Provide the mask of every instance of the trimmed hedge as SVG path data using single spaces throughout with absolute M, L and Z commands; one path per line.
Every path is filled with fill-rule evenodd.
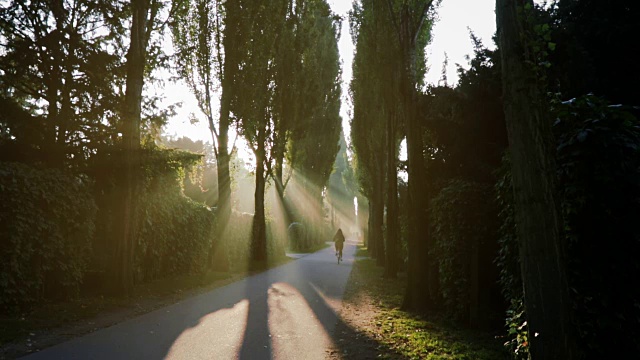
M 491 297 L 497 275 L 492 264 L 497 251 L 495 236 L 497 228 L 495 193 L 490 185 L 458 179 L 454 179 L 447 184 L 431 202 L 432 230 L 436 246 L 432 253 L 439 269 L 440 294 L 445 313 L 452 319 L 463 322 L 482 323 L 489 321 L 487 316 L 492 310 Z
M 0 260 L 0 308 L 11 309 L 47 298 L 67 297 L 76 295 L 83 278 L 91 252 L 91 243 L 94 231 L 94 220 L 96 208 L 87 180 L 52 169 L 43 170 L 19 163 L 0 163 Z
M 208 255 L 214 235 L 214 227 L 215 217 L 211 209 L 180 194 L 147 193 L 143 197 L 141 212 L 142 223 L 135 255 L 136 282 L 142 282 L 179 274 L 192 273 L 204 273 L 207 269 Z

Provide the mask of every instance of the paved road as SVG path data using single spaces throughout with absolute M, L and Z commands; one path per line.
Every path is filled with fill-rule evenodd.
M 352 267 L 355 249 L 354 242 L 345 243 L 344 262 L 337 265 L 332 246 L 268 271 L 113 326 L 30 355 L 24 359 L 242 359 L 324 359 L 326 350 L 331 346 L 333 331 L 339 320 L 336 314 Z

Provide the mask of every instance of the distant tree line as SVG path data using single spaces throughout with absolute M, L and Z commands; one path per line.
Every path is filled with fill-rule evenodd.
M 487 50 L 473 34 L 474 52 L 467 69 L 459 68 L 459 83 L 449 86 L 445 75 L 438 85 L 423 85 L 425 53 L 436 9 L 430 1 L 356 1 L 350 15 L 351 29 L 356 48 L 350 94 L 353 101 L 352 138 L 357 178 L 369 205 L 368 250 L 391 278 L 402 263 L 409 277 L 403 306 L 408 310 L 445 315 L 456 321 L 482 327 L 506 326 L 505 341 L 515 358 L 554 359 L 588 358 L 599 359 L 622 353 L 627 357 L 639 352 L 640 307 L 638 289 L 627 280 L 640 274 L 637 258 L 640 235 L 634 220 L 640 207 L 637 190 L 640 183 L 638 102 L 640 71 L 633 63 L 633 38 L 640 30 L 636 20 L 640 7 L 625 1 L 609 3 L 561 0 L 540 8 L 531 1 L 497 0 L 497 50 Z M 407 145 L 407 163 L 398 160 L 398 145 L 403 139 Z M 403 169 L 409 173 L 407 183 L 397 176 Z M 403 204 L 399 215 L 396 200 Z M 401 221 L 399 234 L 395 220 Z

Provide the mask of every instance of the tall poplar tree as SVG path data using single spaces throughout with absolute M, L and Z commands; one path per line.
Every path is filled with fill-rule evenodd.
M 376 259 L 377 265 L 382 266 L 386 261 L 383 229 L 385 198 L 386 148 L 384 139 L 386 134 L 384 98 L 382 90 L 385 85 L 382 75 L 386 70 L 379 60 L 383 51 L 384 42 L 376 22 L 380 20 L 380 14 L 376 15 L 373 10 L 374 1 L 368 0 L 354 4 L 350 17 L 351 35 L 356 48 L 353 64 L 353 78 L 350 85 L 351 96 L 353 103 L 353 115 L 351 121 L 351 141 L 357 160 L 357 176 L 362 188 L 362 193 L 367 197 L 369 204 L 368 237 L 367 241 L 370 255 Z
M 267 178 L 272 172 L 273 151 L 278 118 L 274 116 L 274 96 L 276 73 L 275 59 L 277 51 L 282 51 L 277 45 L 285 24 L 287 13 L 287 0 L 279 0 L 269 4 L 246 1 L 236 1 L 228 3 L 228 17 L 233 10 L 232 22 L 228 20 L 226 26 L 236 28 L 233 43 L 225 44 L 225 52 L 228 45 L 237 49 L 238 71 L 233 80 L 233 96 L 231 102 L 231 110 L 237 122 L 239 133 L 244 137 L 254 154 L 256 161 L 255 165 L 256 187 L 254 198 L 255 209 L 253 220 L 251 251 L 251 267 L 262 267 L 266 265 L 267 255 L 266 223 L 265 216 L 265 190 Z
M 321 242 L 321 232 L 319 227 L 323 214 L 323 190 L 327 184 L 338 152 L 341 128 L 340 106 L 341 88 L 341 74 L 339 54 L 337 43 L 340 30 L 340 19 L 334 17 L 327 2 L 323 0 L 311 0 L 306 3 L 299 31 L 306 33 L 306 39 L 301 50 L 297 103 L 300 107 L 296 120 L 291 126 L 291 133 L 287 151 L 287 158 L 292 167 L 302 175 L 305 190 L 312 202 L 305 205 L 312 209 L 313 217 L 307 216 L 312 221 L 307 226 L 315 242 Z
M 416 310 L 425 310 L 432 304 L 432 295 L 436 290 L 434 268 L 428 250 L 433 247 L 433 242 L 428 232 L 428 213 L 427 194 L 424 187 L 426 174 L 423 151 L 424 145 L 421 128 L 417 114 L 418 100 L 418 87 L 422 82 L 425 70 L 424 50 L 430 38 L 432 20 L 430 16 L 432 12 L 433 0 L 386 0 L 387 10 L 394 31 L 399 70 L 399 94 L 400 110 L 406 132 L 408 169 L 409 215 L 408 256 L 408 283 L 403 307 Z
M 231 184 L 229 167 L 230 153 L 228 146 L 231 123 L 229 119 L 231 83 L 236 70 L 233 45 L 223 51 L 223 43 L 233 42 L 234 26 L 225 26 L 225 14 L 235 15 L 233 5 L 229 5 L 226 13 L 220 0 L 194 0 L 178 2 L 179 6 L 172 22 L 172 33 L 179 73 L 195 96 L 199 109 L 207 120 L 213 141 L 217 168 L 218 201 L 216 205 L 216 236 L 209 253 L 209 264 L 217 270 L 228 270 L 228 263 L 226 252 L 226 229 L 231 215 Z M 215 109 L 219 99 L 220 106 L 217 115 Z

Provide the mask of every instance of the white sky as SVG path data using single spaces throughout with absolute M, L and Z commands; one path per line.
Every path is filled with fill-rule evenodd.
M 485 46 L 494 48 L 492 37 L 495 31 L 495 0 L 443 0 L 438 12 L 438 20 L 433 29 L 433 41 L 427 48 L 427 61 L 430 68 L 426 76 L 427 83 L 437 83 L 440 78 L 445 51 L 448 55 L 449 63 L 447 70 L 447 77 L 450 85 L 455 84 L 457 80 L 456 63 L 467 67 L 466 55 L 471 55 L 473 51 L 472 43 L 469 37 L 468 27 L 482 40 Z M 211 136 L 205 121 L 201 120 L 197 125 L 191 125 L 189 121 L 189 114 L 194 113 L 200 118 L 195 100 L 186 86 L 179 84 L 166 84 L 165 93 L 168 103 L 183 101 L 182 109 L 178 109 L 178 115 L 171 120 L 165 130 L 168 135 L 187 136 L 196 140 L 211 141 Z M 351 105 L 347 101 L 348 87 L 352 74 L 351 68 L 354 46 L 351 41 L 347 13 L 352 7 L 352 0 L 327 0 L 334 12 L 343 16 L 342 32 L 339 41 L 339 49 L 343 65 L 343 99 L 341 113 L 345 135 L 349 136 L 349 123 L 348 112 Z

